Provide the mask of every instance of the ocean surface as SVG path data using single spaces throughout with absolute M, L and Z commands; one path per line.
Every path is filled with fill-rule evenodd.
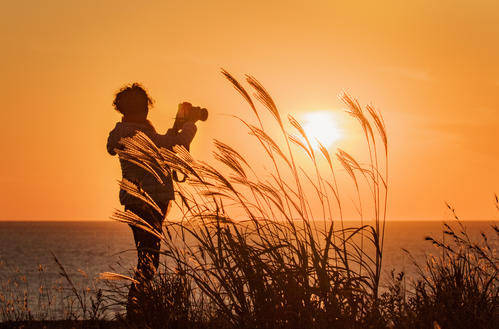
M 63 283 L 59 269 L 54 260 L 54 254 L 74 280 L 75 285 L 92 285 L 100 272 L 111 271 L 127 274 L 136 263 L 136 254 L 131 230 L 127 225 L 111 221 L 100 222 L 0 222 L 0 282 L 5 295 L 5 287 L 14 281 L 23 286 L 32 300 L 43 284 L 46 289 Z M 440 251 L 434 248 L 429 241 L 425 241 L 426 236 L 442 238 L 442 222 L 417 221 L 405 222 L 387 222 L 384 248 L 383 271 L 386 278 L 390 270 L 403 271 L 410 276 L 415 274 L 415 268 L 406 253 L 402 249 L 408 250 L 417 262 L 423 264 L 426 254 L 436 254 Z M 470 235 L 478 239 L 481 232 L 487 233 L 492 244 L 497 248 L 498 241 L 490 226 L 498 222 L 475 222 L 469 221 L 464 223 Z

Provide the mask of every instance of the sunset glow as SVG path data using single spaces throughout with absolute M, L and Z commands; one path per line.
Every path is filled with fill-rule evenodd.
M 355 130 L 356 121 L 340 110 L 344 104 L 336 96 L 344 90 L 357 99 L 361 105 L 372 104 L 383 116 L 390 140 L 391 202 L 389 217 L 395 220 L 443 220 L 446 214 L 444 200 L 454 204 L 462 218 L 471 220 L 497 218 L 493 196 L 499 189 L 499 147 L 499 60 L 499 1 L 432 2 L 428 1 L 310 1 L 155 1 L 138 4 L 130 0 L 89 2 L 55 0 L 51 1 L 5 1 L 1 12 L 2 62 L 2 129 L 0 147 L 6 159 L 0 163 L 2 190 L 0 200 L 1 220 L 107 220 L 113 210 L 121 206 L 116 196 L 120 188 L 112 181 L 121 178 L 119 163 L 107 154 L 104 147 L 110 131 L 122 118 L 112 105 L 114 94 L 125 84 L 141 82 L 155 101 L 148 117 L 157 131 L 164 133 L 172 126 L 178 103 L 185 101 L 209 109 L 209 120 L 198 125 L 198 131 L 190 149 L 196 159 L 208 162 L 212 155 L 213 139 L 230 142 L 231 146 L 244 148 L 249 157 L 258 157 L 259 147 L 247 148 L 246 133 L 231 116 L 254 119 L 219 72 L 222 67 L 244 81 L 246 73 L 256 77 L 267 89 L 280 110 L 295 116 L 305 127 L 315 148 L 317 138 L 334 153 L 336 145 L 358 154 L 366 150 L 359 144 L 364 132 Z
M 309 139 L 311 144 L 314 149 L 319 149 L 319 142 L 327 148 L 329 147 L 336 141 L 342 137 L 342 133 L 332 113 L 328 111 L 316 111 L 308 113 L 303 116 L 304 120 L 303 127 Z

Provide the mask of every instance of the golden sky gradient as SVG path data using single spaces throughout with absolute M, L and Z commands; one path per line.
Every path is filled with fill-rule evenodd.
M 185 99 L 210 109 L 209 122 L 198 124 L 199 132 L 192 146 L 193 156 L 209 160 L 212 137 L 242 143 L 247 136 L 235 122 L 223 114 L 249 115 L 247 107 L 219 73 L 221 67 L 240 77 L 246 72 L 256 76 L 271 93 L 282 111 L 299 115 L 317 109 L 341 110 L 343 106 L 337 95 L 345 89 L 364 103 L 371 103 L 384 114 L 390 140 L 390 184 L 389 219 L 446 219 L 445 201 L 452 203 L 464 219 L 497 219 L 492 196 L 499 189 L 499 1 L 493 1 L 232 1 L 21 1 L 3 1 L 0 16 L 1 109 L 0 220 L 104 220 L 119 206 L 117 181 L 120 177 L 118 160 L 105 153 L 106 136 L 120 118 L 111 106 L 113 95 L 123 84 L 138 81 L 144 84 L 156 102 L 150 117 L 158 130 L 165 131 L 172 123 L 177 104 Z M 355 141 L 356 137 L 346 126 L 343 139 Z

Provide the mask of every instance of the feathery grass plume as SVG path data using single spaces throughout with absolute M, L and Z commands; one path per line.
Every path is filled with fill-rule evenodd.
M 278 145 L 266 132 L 252 125 L 249 125 L 250 130 L 252 135 L 263 141 L 268 145 L 270 146 L 272 150 L 280 156 L 280 158 L 284 160 L 289 167 L 293 167 L 292 166 L 291 162 Z
M 288 119 L 291 124 L 299 133 L 302 138 L 305 142 L 307 146 L 305 146 L 302 142 L 294 141 L 296 143 L 305 150 L 307 154 L 310 158 L 314 159 L 315 158 L 313 149 L 310 142 L 308 137 L 300 123 L 291 115 L 288 115 Z M 290 137 L 294 135 L 289 135 Z
M 229 73 L 226 70 L 222 69 L 221 71 L 222 73 L 225 77 L 241 95 L 248 103 L 253 111 L 259 122 L 261 127 L 263 128 L 261 120 L 258 112 L 250 96 L 241 84 Z
M 115 273 L 111 272 L 102 272 L 101 274 L 100 272 L 99 279 L 102 280 L 116 280 L 116 281 L 120 280 L 127 281 L 137 284 L 139 284 L 139 282 L 133 278 L 129 276 Z
M 303 193 L 295 162 L 291 151 L 289 142 L 288 137 L 289 133 L 286 133 L 279 111 L 275 103 L 270 95 L 260 82 L 252 76 L 246 74 L 246 80 L 254 90 L 254 95 L 272 114 L 274 118 L 279 125 L 281 129 L 283 135 L 288 149 L 289 159 L 287 162 L 291 164 L 292 168 L 292 173 L 295 179 L 296 186 L 300 194 Z M 300 205 L 302 209 L 301 213 L 306 213 L 305 209 L 304 201 L 300 199 Z M 263 132 L 263 126 L 262 129 Z
M 255 91 L 254 95 L 272 114 L 283 130 L 283 124 L 278 109 L 270 95 L 266 90 L 260 83 L 259 81 L 252 76 L 246 74 L 246 80 Z
M 348 113 L 358 120 L 363 129 L 369 155 L 370 161 L 369 169 L 374 175 L 371 180 L 370 187 L 373 192 L 373 196 L 375 225 L 371 228 L 370 233 L 376 249 L 376 260 L 377 268 L 375 281 L 379 282 L 379 278 L 381 274 L 382 254 L 386 224 L 387 201 L 388 193 L 388 141 L 387 139 L 385 125 L 381 115 L 371 106 L 366 106 L 366 110 L 377 129 L 384 146 L 384 169 L 385 167 L 384 178 L 379 169 L 380 167 L 378 156 L 377 138 L 372 127 L 371 122 L 365 114 L 357 100 L 353 99 L 350 95 L 343 93 L 340 97 L 348 107 Z M 378 293 L 378 286 L 374 290 L 376 297 Z
M 146 204 L 150 206 L 153 209 L 160 214 L 162 214 L 162 210 L 160 208 L 148 193 L 133 183 L 125 179 L 124 179 L 119 182 L 120 188 L 120 189 L 125 191 L 134 197 L 135 197 L 141 200 Z
M 300 138 L 293 134 L 290 134 L 289 136 L 289 140 L 304 150 L 310 159 L 313 157 L 311 152 L 300 139 Z
M 115 210 L 111 218 L 111 219 L 127 224 L 134 226 L 143 230 L 161 239 L 162 235 L 158 231 L 158 230 L 145 220 L 138 215 L 129 210 L 123 211 L 119 210 Z
M 382 140 L 384 145 L 385 151 L 386 154 L 388 150 L 388 141 L 386 133 L 386 129 L 384 121 L 382 116 L 381 113 L 377 112 L 372 106 L 368 105 L 365 107 L 373 120 L 378 131 L 378 133 Z

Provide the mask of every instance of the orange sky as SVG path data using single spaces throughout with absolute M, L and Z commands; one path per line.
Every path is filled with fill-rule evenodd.
M 112 108 L 113 93 L 125 83 L 139 81 L 145 85 L 157 103 L 150 117 L 159 130 L 167 130 L 179 101 L 187 100 L 210 109 L 210 121 L 201 124 L 191 152 L 198 158 L 210 159 L 211 138 L 242 142 L 247 133 L 221 128 L 235 122 L 222 114 L 247 115 L 247 108 L 219 72 L 221 66 L 238 76 L 249 72 L 263 82 L 283 111 L 297 114 L 316 109 L 342 110 L 343 106 L 336 96 L 345 89 L 364 103 L 372 103 L 384 114 L 391 140 L 389 219 L 447 219 L 444 201 L 452 202 L 464 219 L 497 219 L 493 201 L 493 192 L 499 192 L 499 3 L 495 1 L 273 1 L 161 1 L 145 5 L 135 1 L 19 1 L 4 2 L 0 13 L 1 69 L 0 93 L 3 107 L 1 111 L 0 220 L 104 220 L 119 206 L 116 180 L 120 178 L 118 161 L 105 152 L 107 134 L 120 117 Z

